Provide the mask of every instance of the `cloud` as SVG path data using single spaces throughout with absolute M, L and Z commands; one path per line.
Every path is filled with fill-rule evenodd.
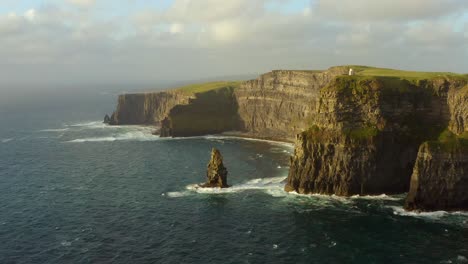
M 467 11 L 468 7 L 468 3 L 464 0 L 413 0 L 409 1 L 405 0 L 381 0 L 377 1 L 373 0 L 318 0 L 316 6 L 318 13 L 330 18 L 338 20 L 365 21 L 380 21 L 391 20 L 395 21 L 400 20 L 404 22 L 411 20 L 432 19 L 456 13 L 461 14 Z
M 54 2 L 20 11 L 0 14 L 0 82 L 6 83 L 19 82 L 119 82 L 135 80 L 145 80 L 149 82 L 156 80 L 196 79 L 212 76 L 222 76 L 264 72 L 277 68 L 320 69 L 339 64 L 362 64 L 411 69 L 468 72 L 468 14 L 466 1 L 450 0 L 443 1 L 427 0 L 404 1 L 344 0 L 320 0 L 282 12 L 279 8 L 269 8 L 273 2 L 282 7 L 291 5 L 295 0 L 234 0 L 221 2 L 217 0 L 175 0 L 170 5 L 139 9 L 128 8 L 128 13 L 115 15 L 111 12 L 114 1 L 99 1 L 99 9 L 87 10 L 97 1 L 85 0 L 71 0 L 73 5 Z
M 81 7 L 86 8 L 93 6 L 96 2 L 96 0 L 67 0 L 67 2 L 73 5 Z

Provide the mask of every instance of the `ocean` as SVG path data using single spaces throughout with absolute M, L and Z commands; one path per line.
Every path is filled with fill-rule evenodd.
M 333 196 L 313 195 L 309 196 L 283 192 L 284 180 L 287 176 L 289 159 L 294 149 L 290 144 L 213 135 L 203 137 L 164 139 L 151 135 L 154 128 L 141 126 L 122 126 L 112 127 L 102 124 L 101 119 L 115 107 L 116 94 L 90 91 L 77 94 L 41 95 L 28 102 L 4 104 L 0 111 L 0 263 L 468 263 L 468 212 L 407 213 L 402 208 L 405 195 L 355 197 L 345 198 Z M 229 189 L 196 189 L 195 185 L 204 181 L 212 146 L 221 150 L 228 173 Z

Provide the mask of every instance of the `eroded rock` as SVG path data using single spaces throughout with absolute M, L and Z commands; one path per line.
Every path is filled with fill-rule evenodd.
M 226 188 L 230 186 L 227 183 L 227 176 L 228 172 L 223 163 L 223 158 L 221 154 L 217 148 L 213 148 L 211 154 L 211 158 L 207 168 L 207 182 L 199 186 L 206 188 L 215 188 L 213 187 Z

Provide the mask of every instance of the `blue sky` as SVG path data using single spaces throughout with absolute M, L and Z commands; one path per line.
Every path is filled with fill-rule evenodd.
M 3 0 L 0 9 L 0 83 L 39 82 L 110 82 L 141 80 L 150 82 L 157 80 L 196 79 L 220 76 L 263 73 L 275 69 L 323 69 L 335 65 L 358 64 L 414 70 L 468 72 L 468 0 L 252 0 L 161 0 L 157 1 L 127 0 Z

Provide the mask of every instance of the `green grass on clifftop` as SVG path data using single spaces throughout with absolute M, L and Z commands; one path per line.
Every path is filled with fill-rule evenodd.
M 241 82 L 239 81 L 233 81 L 227 82 L 222 81 L 218 82 L 211 82 L 207 83 L 193 84 L 177 88 L 173 90 L 181 91 L 187 94 L 192 94 L 201 93 L 205 92 L 219 89 L 229 87 L 235 88 L 239 87 Z
M 381 68 L 370 67 L 366 66 L 351 65 L 347 66 L 354 69 L 357 76 L 372 76 L 393 77 L 397 77 L 407 79 L 417 80 L 426 79 L 431 79 L 440 77 L 445 78 L 458 78 L 468 80 L 468 74 L 460 74 L 448 72 L 428 72 L 410 71 Z

